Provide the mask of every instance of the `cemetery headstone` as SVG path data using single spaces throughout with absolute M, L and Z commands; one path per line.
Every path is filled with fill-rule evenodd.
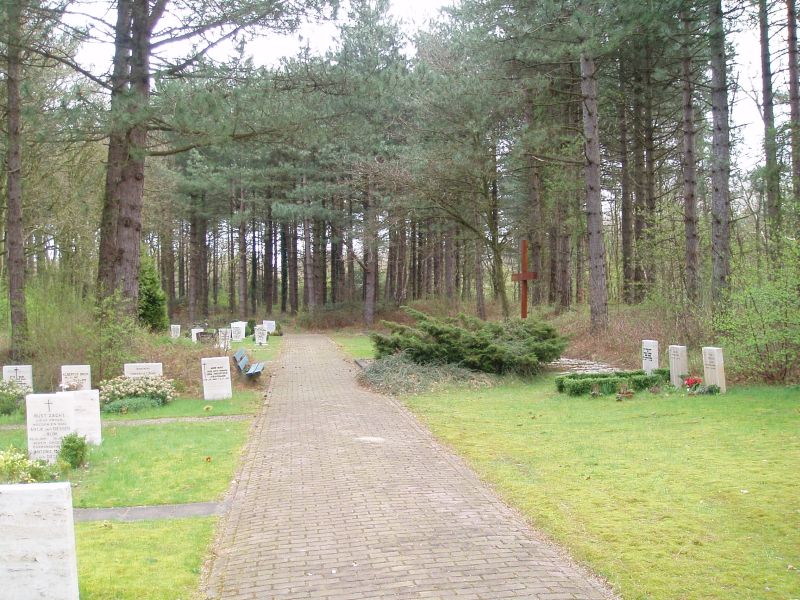
M 57 393 L 59 407 L 64 406 L 70 407 L 73 413 L 72 422 L 74 432 L 86 438 L 87 443 L 97 445 L 102 444 L 102 433 L 99 390 L 85 390 L 81 391 Z
M 254 330 L 255 343 L 258 345 L 266 345 L 268 341 L 268 333 L 266 329 L 263 325 L 257 325 Z
M 220 328 L 217 332 L 217 346 L 221 349 L 225 350 L 229 350 L 231 346 L 231 342 L 232 332 L 230 328 Z
M 79 592 L 71 491 L 70 482 L 0 485 L 0 557 L 0 597 L 17 600 L 78 600 Z
M 181 333 L 181 325 L 179 324 L 171 324 L 170 327 L 170 334 L 172 339 L 176 339 L 180 337 Z
M 211 345 L 215 343 L 217 337 L 215 333 L 208 331 L 202 331 L 197 333 L 196 337 L 198 342 L 203 343 L 201 344 Z
M 240 342 L 245 340 L 246 323 L 240 322 L 232 322 L 231 325 L 231 342 Z
M 128 378 L 162 377 L 163 377 L 163 363 L 124 363 L 124 376 Z
M 27 394 L 26 399 L 26 415 L 28 450 L 30 458 L 34 460 L 43 460 L 49 463 L 55 463 L 59 453 L 62 438 L 72 432 L 74 428 L 74 410 L 71 402 L 65 402 L 56 394 Z
M 674 345 L 670 345 L 668 349 L 670 376 L 670 383 L 675 387 L 679 388 L 683 385 L 684 377 L 689 374 L 687 349 L 686 346 Z
M 650 375 L 653 371 L 659 367 L 659 346 L 658 341 L 652 340 L 642 340 L 642 370 L 644 370 L 646 374 Z
M 29 390 L 33 390 L 32 369 L 32 365 L 7 365 L 3 367 L 3 381 L 13 381 L 21 385 L 26 386 Z
M 227 399 L 232 397 L 232 392 L 230 368 L 230 359 L 226 356 L 222 357 L 201 358 L 201 362 L 204 397 L 205 400 L 214 400 Z
M 704 371 L 704 383 L 706 386 L 713 385 L 717 385 L 722 393 L 726 393 L 726 378 L 725 374 L 723 353 L 722 348 L 716 347 L 703 347 L 702 351 Z
M 192 328 L 190 331 L 192 341 L 197 343 L 197 334 L 202 332 L 205 330 L 202 328 Z
M 61 386 L 63 390 L 67 390 L 74 391 L 91 389 L 91 370 L 90 365 L 63 365 L 61 368 Z
M 273 321 L 263 320 L 263 324 L 269 334 L 275 333 L 276 329 L 276 323 L 277 322 Z

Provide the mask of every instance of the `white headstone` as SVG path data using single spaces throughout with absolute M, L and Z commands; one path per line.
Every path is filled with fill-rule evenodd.
M 128 378 L 162 377 L 163 377 L 163 363 L 124 363 L 124 376 Z
M 0 566 L 0 597 L 17 600 L 78 600 L 79 592 L 71 491 L 70 482 L 0 485 Z
M 276 329 L 276 321 L 271 321 L 265 320 L 264 319 L 263 324 L 269 334 L 275 333 Z
M 176 339 L 180 337 L 181 331 L 181 325 L 179 324 L 171 324 L 170 327 L 170 334 L 172 339 Z
M 231 325 L 231 342 L 240 342 L 245 340 L 246 323 L 240 322 L 232 322 Z
M 704 370 L 704 383 L 706 386 L 713 385 L 717 385 L 722 393 L 726 393 L 726 378 L 725 374 L 723 353 L 722 348 L 716 347 L 703 347 L 702 351 Z
M 102 432 L 100 408 L 100 397 L 99 390 L 84 390 L 80 391 L 57 393 L 59 405 L 71 407 L 73 414 L 73 431 L 80 436 L 84 436 L 89 444 L 98 445 L 102 444 Z
M 670 376 L 670 383 L 675 387 L 679 388 L 683 385 L 684 379 L 689 374 L 687 349 L 686 346 L 674 345 L 670 345 L 668 349 Z
M 191 338 L 193 342 L 197 342 L 197 336 L 196 338 L 197 333 L 203 332 L 205 330 L 202 328 L 192 328 L 190 331 L 191 334 Z
M 66 402 L 56 394 L 27 394 L 26 399 L 26 415 L 28 450 L 30 458 L 34 460 L 43 460 L 49 463 L 55 463 L 60 450 L 62 438 L 72 432 L 74 428 L 74 410 L 71 402 Z
M 642 340 L 642 368 L 648 375 L 652 374 L 653 370 L 659 368 L 659 346 L 658 341 L 652 340 Z
M 33 390 L 32 369 L 32 365 L 7 365 L 3 367 L 3 381 L 14 381 L 19 384 L 25 386 L 30 390 Z
M 201 361 L 204 396 L 204 400 L 214 400 L 227 399 L 232 397 L 232 392 L 229 357 L 222 357 L 202 358 Z
M 226 350 L 230 349 L 231 344 L 232 332 L 231 328 L 219 328 L 218 331 L 218 342 L 217 346 L 221 349 Z
M 268 333 L 266 329 L 263 325 L 259 325 L 254 328 L 255 343 L 258 345 L 266 345 L 268 341 Z
M 72 391 L 83 390 L 87 390 L 91 389 L 91 370 L 90 365 L 63 365 L 61 368 L 61 387 L 65 390 L 69 389 Z

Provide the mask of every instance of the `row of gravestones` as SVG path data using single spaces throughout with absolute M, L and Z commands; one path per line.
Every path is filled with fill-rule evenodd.
M 721 393 L 726 393 L 726 380 L 723 353 L 722 349 L 718 347 L 702 347 L 702 353 L 704 372 L 704 382 L 705 386 L 714 385 L 718 386 Z M 670 377 L 670 383 L 676 387 L 682 387 L 685 376 L 689 375 L 687 346 L 670 345 L 668 350 Z M 655 340 L 642 340 L 642 369 L 648 374 L 659 368 L 659 343 Z
M 221 328 L 217 330 L 217 346 L 223 349 L 230 349 L 230 342 L 244 342 L 247 323 L 242 321 L 236 321 L 231 323 L 230 328 Z M 255 327 L 254 330 L 255 344 L 260 345 L 267 345 L 268 336 L 276 331 L 277 326 L 275 321 L 264 320 L 262 324 Z M 170 334 L 173 339 L 178 339 L 181 335 L 181 324 L 172 324 L 170 327 Z M 204 328 L 191 328 L 190 335 L 193 342 L 198 342 L 198 334 L 206 333 Z
M 53 600 L 78 600 L 78 583 L 71 490 L 70 482 L 25 484 L 0 485 L 0 581 L 3 585 L 0 597 L 21 600 L 45 598 Z M 63 437 L 73 432 L 86 437 L 88 444 L 100 445 L 102 438 L 99 399 L 99 390 L 91 390 L 91 371 L 89 365 L 63 365 L 60 388 L 70 390 L 47 394 L 26 394 L 26 423 L 29 457 L 52 463 L 56 461 Z M 162 363 L 129 363 L 124 366 L 124 375 L 129 378 L 163 376 Z M 29 364 L 3 367 L 3 379 L 13 379 L 32 389 L 32 369 Z

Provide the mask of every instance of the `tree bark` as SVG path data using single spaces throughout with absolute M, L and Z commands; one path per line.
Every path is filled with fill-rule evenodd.
M 238 234 L 237 254 L 238 272 L 239 303 L 238 305 L 240 318 L 246 320 L 248 313 L 248 279 L 247 250 L 247 222 L 244 215 L 245 209 L 244 198 L 241 196 L 239 206 L 240 218 L 237 230 Z
M 368 177 L 366 183 L 366 191 L 364 203 L 365 219 L 364 243 L 365 249 L 364 271 L 365 285 L 364 314 L 364 325 L 370 329 L 374 324 L 375 306 L 377 297 L 378 259 L 377 234 L 378 236 L 377 210 L 372 192 L 371 182 Z
M 787 13 L 788 60 L 789 82 L 790 127 L 792 191 L 794 206 L 797 217 L 795 239 L 800 231 L 800 69 L 798 62 L 797 19 L 795 0 L 786 0 Z
M 775 261 L 779 253 L 782 214 L 781 209 L 780 186 L 780 174 L 777 154 L 778 150 L 774 108 L 774 99 L 769 41 L 769 25 L 767 0 L 758 0 L 762 80 L 762 111 L 764 130 L 765 171 L 764 176 L 767 201 L 767 233 L 766 238 L 771 256 Z
M 599 128 L 597 102 L 597 89 L 595 65 L 592 57 L 582 52 L 580 59 L 581 89 L 583 104 L 583 115 L 586 163 L 585 167 L 587 226 L 589 243 L 590 291 L 590 319 L 592 331 L 598 332 L 608 328 L 608 310 L 607 281 L 605 265 L 605 247 L 603 235 L 602 197 L 601 192 Z
M 15 1 L 9 1 L 6 7 L 7 26 L 6 77 L 7 104 L 6 109 L 7 141 L 6 164 L 7 171 L 6 180 L 7 195 L 6 242 L 11 328 L 10 351 L 12 361 L 20 361 L 28 351 L 28 328 L 25 291 L 25 266 L 22 204 L 21 111 L 20 85 L 22 73 L 20 39 L 21 20 L 20 3 Z
M 271 315 L 273 311 L 273 266 L 274 262 L 273 245 L 273 226 L 271 205 L 267 205 L 267 209 L 265 223 L 265 234 L 264 247 L 265 251 L 264 266 L 264 292 L 263 297 L 265 304 L 265 310 L 267 315 Z
M 288 230 L 288 223 L 284 222 L 281 226 L 280 234 L 281 250 L 281 282 L 280 299 L 281 313 L 287 313 L 288 284 L 288 243 L 290 238 Z
M 288 273 L 289 283 L 289 301 L 291 314 L 296 315 L 299 307 L 298 298 L 298 259 L 297 246 L 298 240 L 297 225 L 297 221 L 292 221 L 289 231 L 289 241 L 288 253 L 289 269 Z
M 683 154 L 682 158 L 683 176 L 683 187 L 686 287 L 687 297 L 690 303 L 695 304 L 699 301 L 699 247 L 696 191 L 697 187 L 695 144 L 694 89 L 693 63 L 688 44 L 690 28 L 688 16 L 684 13 L 682 17 L 684 33 L 682 67 L 683 121 L 682 125 L 683 139 Z
M 712 283 L 711 288 L 713 302 L 719 302 L 728 286 L 728 279 L 730 271 L 730 196 L 729 192 L 730 156 L 729 112 L 723 12 L 721 0 L 712 0 L 710 7 L 710 35 L 709 39 L 711 59 L 712 145 L 711 170 L 712 192 Z
M 484 321 L 487 317 L 484 290 L 483 274 L 482 247 L 482 240 L 476 239 L 474 243 L 475 275 L 476 305 L 476 313 L 478 317 Z

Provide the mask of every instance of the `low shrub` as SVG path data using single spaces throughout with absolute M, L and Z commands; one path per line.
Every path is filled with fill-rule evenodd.
M 358 376 L 359 382 L 379 392 L 391 395 L 416 394 L 427 392 L 442 386 L 461 384 L 473 387 L 487 387 L 492 385 L 494 381 L 489 375 L 479 373 L 451 364 L 433 364 L 421 365 L 411 360 L 403 353 L 390 355 L 372 362 Z
M 6 381 L 0 380 L 0 415 L 9 415 L 14 413 L 24 406 L 25 395 L 31 391 L 28 387 L 20 384 L 14 381 Z
M 589 395 L 594 392 L 605 395 L 618 393 L 624 387 L 636 391 L 641 391 L 660 386 L 669 380 L 668 369 L 666 377 L 655 372 L 651 375 L 647 375 L 642 371 L 618 371 L 610 373 L 580 373 L 564 375 L 556 377 L 556 390 L 571 396 Z
M 156 399 L 151 397 L 126 397 L 103 404 L 101 410 L 105 413 L 111 413 L 126 414 L 130 412 L 135 412 L 150 408 L 155 408 L 163 404 Z
M 38 460 L 30 460 L 25 452 L 10 446 L 8 450 L 0 451 L 0 483 L 5 484 L 46 482 L 58 479 L 60 475 L 58 467 Z
M 499 323 L 488 322 L 461 314 L 457 317 L 440 319 L 407 307 L 405 311 L 418 322 L 412 327 L 394 322 L 382 322 L 392 332 L 388 335 L 371 333 L 378 359 L 403 351 L 410 360 L 419 364 L 453 364 L 479 371 L 498 374 L 511 373 L 528 376 L 538 373 L 542 364 L 559 358 L 566 345 L 566 340 L 558 335 L 551 326 L 532 320 L 511 320 Z
M 159 405 L 167 404 L 175 398 L 175 390 L 172 380 L 161 377 L 152 377 L 134 378 L 119 377 L 99 383 L 101 406 L 127 398 L 151 398 Z
M 81 467 L 85 465 L 88 453 L 88 446 L 85 437 L 73 432 L 65 436 L 62 440 L 58 458 L 74 469 Z
M 254 335 L 256 323 L 254 319 L 250 319 L 246 322 L 245 335 L 246 336 L 252 336 Z

